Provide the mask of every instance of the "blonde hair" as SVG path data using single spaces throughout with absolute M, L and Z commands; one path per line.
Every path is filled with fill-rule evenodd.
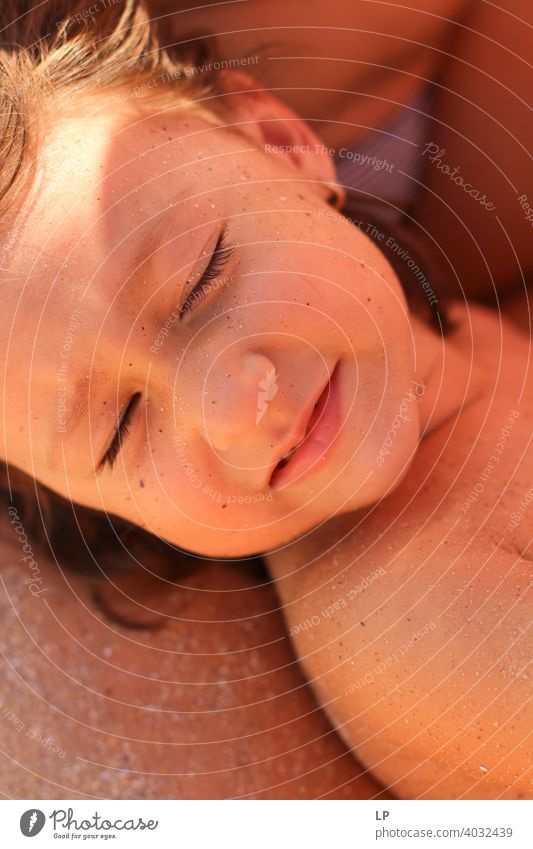
M 54 0 L 32 3 L 25 0 L 0 0 L 0 229 L 8 227 L 31 180 L 32 168 L 45 124 L 41 119 L 60 102 L 65 107 L 81 96 L 110 93 L 123 94 L 141 105 L 143 100 L 153 104 L 155 98 L 175 105 L 180 101 L 193 104 L 216 89 L 217 74 L 208 72 L 191 76 L 187 62 L 195 48 L 195 42 L 188 41 L 180 47 L 161 47 L 157 26 L 152 23 L 143 0 L 96 0 L 90 7 L 84 2 L 58 2 Z M 216 102 L 210 99 L 210 110 L 216 112 Z
M 59 102 L 64 108 L 81 97 L 106 94 L 125 95 L 120 108 L 127 108 L 127 99 L 133 99 L 137 107 L 155 100 L 175 105 L 181 102 L 217 116 L 216 95 L 222 90 L 221 75 L 208 72 L 192 76 L 189 64 L 199 45 L 190 40 L 183 46 L 162 48 L 157 30 L 142 0 L 95 0 L 91 6 L 83 2 L 0 0 L 0 231 L 5 231 L 13 223 L 33 176 L 38 149 L 46 129 L 46 118 Z M 193 559 L 127 522 L 70 503 L 18 470 L 3 464 L 0 468 L 0 488 L 34 542 L 44 544 L 58 564 L 98 577 L 134 570 L 148 570 L 155 580 L 160 579 L 163 592 L 168 593 L 167 583 L 174 569 L 180 574 Z

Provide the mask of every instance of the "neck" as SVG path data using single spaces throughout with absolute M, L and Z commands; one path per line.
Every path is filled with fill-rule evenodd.
M 425 387 L 420 406 L 421 436 L 425 438 L 449 419 L 458 415 L 463 408 L 479 396 L 482 386 L 481 373 L 474 366 L 472 356 L 468 357 L 447 337 L 440 337 L 418 318 L 411 316 L 414 345 L 416 380 Z

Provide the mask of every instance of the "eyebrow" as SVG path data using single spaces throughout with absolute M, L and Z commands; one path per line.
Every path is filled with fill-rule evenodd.
M 92 376 L 100 373 L 93 371 L 77 380 L 66 400 L 67 414 L 61 426 L 61 430 L 56 426 L 48 454 L 50 468 L 55 469 L 59 467 L 61 458 L 60 450 L 65 441 L 70 439 L 82 421 L 88 409 L 89 403 L 89 387 L 93 388 L 95 381 L 98 385 L 101 380 Z M 129 275 L 121 275 L 117 283 L 117 288 L 123 284 L 124 280 L 138 277 L 144 268 L 145 272 L 163 243 L 173 217 L 172 212 L 174 206 L 181 200 L 179 196 L 173 199 L 172 205 L 161 214 L 155 217 L 143 239 L 142 244 L 134 254 Z M 119 409 L 117 416 L 121 415 Z
M 60 464 L 60 449 L 64 442 L 69 439 L 77 428 L 86 413 L 88 408 L 89 392 L 89 386 L 93 385 L 92 373 L 77 380 L 72 391 L 68 397 L 67 406 L 67 415 L 61 424 L 61 428 L 56 426 L 55 432 L 49 450 L 49 464 L 52 469 L 56 469 Z

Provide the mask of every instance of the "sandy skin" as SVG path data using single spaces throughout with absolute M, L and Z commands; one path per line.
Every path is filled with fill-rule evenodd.
M 485 373 L 485 390 L 456 416 L 436 429 L 421 445 L 408 474 L 396 492 L 368 511 L 341 517 L 269 559 L 295 645 L 308 676 L 337 729 L 367 767 L 402 798 L 531 798 L 528 703 L 532 691 L 528 668 L 532 647 L 528 629 L 531 606 L 531 492 L 532 470 L 530 441 L 532 431 L 530 354 L 527 338 L 486 310 L 453 310 L 458 326 L 448 343 L 468 356 L 472 344 Z

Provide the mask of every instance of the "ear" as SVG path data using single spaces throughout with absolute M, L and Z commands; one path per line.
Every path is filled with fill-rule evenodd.
M 328 199 L 337 185 L 334 165 L 330 151 L 308 125 L 288 107 L 261 87 L 257 82 L 244 73 L 231 71 L 224 74 L 223 88 L 228 93 L 224 99 L 232 120 L 239 124 L 238 129 L 249 137 L 269 155 L 281 157 L 288 162 L 302 175 L 317 182 L 312 187 L 320 197 Z

